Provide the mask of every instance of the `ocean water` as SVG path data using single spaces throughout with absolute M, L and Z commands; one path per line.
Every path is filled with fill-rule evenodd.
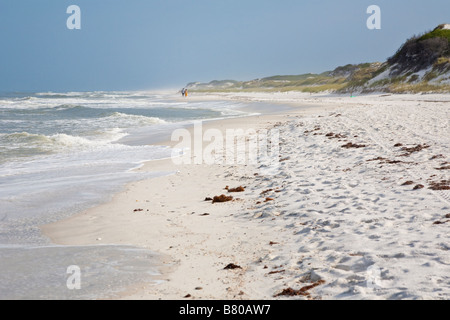
M 147 92 L 83 92 L 49 93 L 12 93 L 0 95 L 0 269 L 0 299 L 66 299 L 102 298 L 112 293 L 112 283 L 119 283 L 126 287 L 137 281 L 152 281 L 155 274 L 154 261 L 156 254 L 142 249 L 117 246 L 66 247 L 53 245 L 40 232 L 39 225 L 52 222 L 64 218 L 107 200 L 127 183 L 169 173 L 165 172 L 144 173 L 133 170 L 146 161 L 170 157 L 171 151 L 168 147 L 148 145 L 156 140 L 169 137 L 172 130 L 196 120 L 241 116 L 246 114 L 241 109 L 243 105 L 224 101 L 193 102 L 180 100 L 175 94 L 159 94 Z M 83 282 L 90 290 L 68 291 L 65 280 L 67 276 L 65 265 L 74 263 L 70 257 L 77 257 L 75 264 L 82 264 L 89 273 L 89 283 Z M 100 263 L 96 257 L 105 256 L 104 261 Z

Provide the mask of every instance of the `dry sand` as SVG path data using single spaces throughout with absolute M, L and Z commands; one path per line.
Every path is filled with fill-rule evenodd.
M 190 95 L 189 99 L 219 99 L 290 104 L 293 109 L 279 113 L 203 123 L 203 129 L 277 129 L 280 133 L 280 154 L 276 174 L 265 174 L 258 165 L 189 164 L 175 166 L 170 159 L 148 162 L 138 170 L 167 171 L 173 174 L 130 184 L 110 202 L 56 223 L 42 227 L 44 233 L 55 243 L 65 245 L 104 244 L 124 244 L 142 247 L 161 253 L 161 283 L 130 288 L 121 298 L 130 299 L 450 299 L 450 293 L 450 215 L 450 191 L 444 188 L 449 185 L 450 99 L 449 95 L 375 95 L 356 98 L 295 93 L 263 94 Z M 223 194 L 234 196 L 234 201 L 213 204 L 204 198 Z M 226 187 L 245 187 L 245 192 L 227 193 Z M 241 268 L 224 269 L 230 262 Z M 295 296 L 274 296 L 284 291 Z M 173 146 L 174 142 L 166 141 L 161 143 Z M 314 107 L 298 108 L 305 105 Z

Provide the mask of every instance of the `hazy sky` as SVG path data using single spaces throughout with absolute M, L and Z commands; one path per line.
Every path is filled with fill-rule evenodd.
M 410 36 L 429 30 L 441 23 L 450 22 L 450 1 L 446 0 L 351 0 L 130 0 L 0 0 L 0 91 L 74 91 L 178 88 L 192 81 L 210 81 L 216 79 L 248 80 L 261 77 L 282 74 L 319 73 L 349 63 L 384 61 Z M 367 7 L 374 4 L 381 8 L 381 30 L 370 30 L 366 27 Z M 65 24 L 69 16 L 66 12 L 68 5 L 78 5 L 81 10 L 81 30 L 69 30 Z

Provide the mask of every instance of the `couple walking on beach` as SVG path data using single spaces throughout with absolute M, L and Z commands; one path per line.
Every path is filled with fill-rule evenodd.
M 181 90 L 181 92 L 182 96 L 187 97 L 188 95 L 188 90 L 184 88 Z

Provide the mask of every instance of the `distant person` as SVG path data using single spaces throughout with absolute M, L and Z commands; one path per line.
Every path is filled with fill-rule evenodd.
M 189 90 L 185 89 L 185 93 L 184 94 L 186 98 L 188 95 L 188 91 Z
M 185 89 L 184 87 L 181 91 L 183 97 L 184 95 L 185 97 Z

